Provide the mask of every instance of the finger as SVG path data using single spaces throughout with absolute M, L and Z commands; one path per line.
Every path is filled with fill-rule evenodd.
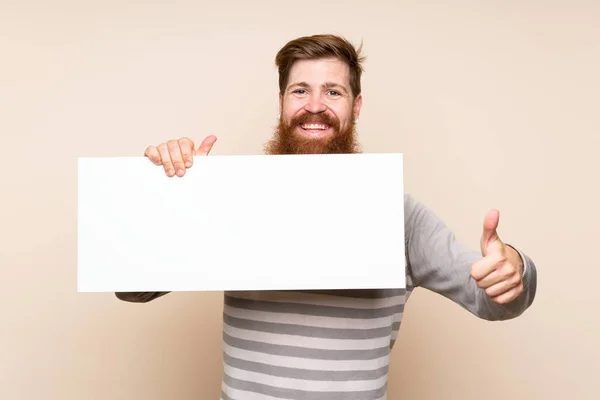
M 477 285 L 479 288 L 486 289 L 508 278 L 504 276 L 498 271 L 500 270 L 495 269 L 490 273 L 486 276 L 479 280 L 476 280 Z
M 173 167 L 177 176 L 182 177 L 185 173 L 185 167 L 182 154 L 181 149 L 177 140 L 168 140 L 167 145 L 172 164 L 173 162 Z
M 168 144 L 162 143 L 157 147 L 157 149 L 160 155 L 162 164 L 164 169 L 167 176 L 172 177 L 174 174 L 174 169 L 173 164 L 170 157 L 169 152 L 167 145 Z
M 473 263 L 471 267 L 471 275 L 474 280 L 478 282 L 494 272 L 498 268 L 500 264 L 506 261 L 504 256 L 494 254 L 483 258 Z
M 217 139 L 215 135 L 209 135 L 203 140 L 194 154 L 200 156 L 204 156 L 208 155 Z
M 148 146 L 144 152 L 144 156 L 148 157 L 154 164 L 160 166 L 161 164 L 161 158 L 159 152 L 156 147 L 152 146 Z
M 178 141 L 184 164 L 186 168 L 190 168 L 193 164 L 194 143 L 191 139 L 187 138 L 182 138 Z
M 487 246 L 491 243 L 498 239 L 497 229 L 499 221 L 499 211 L 494 209 L 489 212 L 486 216 L 484 220 L 482 237 L 481 238 L 481 250 L 483 255 L 486 256 L 487 254 Z
M 512 263 L 508 262 L 506 258 L 500 257 L 495 267 L 495 270 L 488 275 L 481 279 L 477 281 L 477 285 L 481 288 L 486 289 L 504 280 L 507 280 L 515 276 L 519 277 L 518 275 L 519 271 Z
M 487 296 L 494 298 L 504 294 L 505 293 L 510 291 L 515 288 L 521 284 L 520 280 L 518 276 L 513 276 L 485 289 Z
M 489 212 L 484 220 L 483 230 L 485 239 L 493 239 L 497 234 L 497 229 L 499 222 L 499 211 L 495 209 Z
M 493 301 L 499 304 L 505 304 L 509 303 L 519 297 L 523 291 L 523 285 L 521 284 L 515 288 L 504 293 L 498 296 L 492 298 Z

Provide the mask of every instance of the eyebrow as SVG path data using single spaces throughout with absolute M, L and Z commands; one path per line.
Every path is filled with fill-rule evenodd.
M 349 92 L 348 91 L 343 85 L 338 84 L 334 82 L 325 82 L 321 87 L 325 89 L 336 89 L 340 90 L 345 93 Z M 309 88 L 310 86 L 307 82 L 301 81 L 303 82 L 298 82 L 293 84 L 289 86 L 290 89 L 294 87 L 298 87 Z

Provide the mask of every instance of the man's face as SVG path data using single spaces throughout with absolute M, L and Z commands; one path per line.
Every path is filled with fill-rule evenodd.
M 355 119 L 359 115 L 362 102 L 362 96 L 353 97 L 349 83 L 349 66 L 338 59 L 298 60 L 290 70 L 287 85 L 279 100 L 280 119 L 275 136 L 267 146 L 268 154 L 355 153 L 357 146 L 355 135 Z

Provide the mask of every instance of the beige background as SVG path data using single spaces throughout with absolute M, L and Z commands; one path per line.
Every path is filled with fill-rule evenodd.
M 76 289 L 77 156 L 138 156 L 146 145 L 186 135 L 200 141 L 208 133 L 220 137 L 213 154 L 258 154 L 272 131 L 277 112 L 275 53 L 286 41 L 301 35 L 326 32 L 341 33 L 356 43 L 363 39 L 368 60 L 364 80 L 364 107 L 358 127 L 365 152 L 404 152 L 406 189 L 432 208 L 453 228 L 459 240 L 477 250 L 484 214 L 491 206 L 501 209 L 500 236 L 531 254 L 539 270 L 539 292 L 533 307 L 517 320 L 503 323 L 482 322 L 440 296 L 420 289 L 411 297 L 394 353 L 390 382 L 389 399 L 590 399 L 598 397 L 600 362 L 598 215 L 600 53 L 600 4 L 595 1 L 491 1 L 461 0 L 294 2 L 282 6 L 280 1 L 232 2 L 102 0 L 98 1 L 2 1 L 0 9 L 0 130 L 2 149 L 0 212 L 0 398 L 5 399 L 217 399 L 220 391 L 221 293 L 175 293 L 147 305 L 126 304 L 109 294 L 77 294 Z

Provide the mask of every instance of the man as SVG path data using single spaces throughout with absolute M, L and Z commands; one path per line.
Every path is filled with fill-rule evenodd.
M 487 320 L 504 320 L 518 317 L 532 304 L 536 289 L 536 267 L 528 256 L 503 242 L 496 233 L 499 217 L 498 211 L 491 211 L 484 220 L 480 252 L 471 251 L 456 242 L 452 232 L 428 209 L 406 193 L 405 200 L 406 290 L 277 291 L 257 292 L 228 292 L 224 293 L 223 335 L 224 376 L 221 395 L 222 400 L 233 399 L 385 399 L 390 353 L 398 333 L 406 300 L 415 287 L 424 287 L 450 299 L 478 317 Z M 343 38 L 329 35 L 315 35 L 294 40 L 286 44 L 275 57 L 279 72 L 279 122 L 273 137 L 265 146 L 266 154 L 322 154 L 359 152 L 355 126 L 362 106 L 361 79 L 363 56 Z M 184 138 L 146 148 L 145 155 L 169 176 L 183 177 L 187 168 L 193 167 L 193 156 L 207 156 L 216 141 L 216 136 L 207 136 L 196 149 L 192 139 Z M 132 302 L 148 302 L 167 293 L 117 293 L 117 298 Z

